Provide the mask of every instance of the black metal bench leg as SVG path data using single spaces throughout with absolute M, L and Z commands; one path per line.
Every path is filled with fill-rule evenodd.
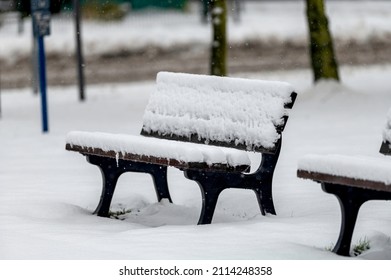
M 88 162 L 99 167 L 102 175 L 103 186 L 100 201 L 94 213 L 103 217 L 108 217 L 111 203 L 118 179 L 123 173 L 128 172 L 146 173 L 151 175 L 153 180 L 158 201 L 163 199 L 167 199 L 172 202 L 168 188 L 167 177 L 167 167 L 154 164 L 140 162 L 128 161 L 106 157 L 102 157 L 93 155 L 86 155 Z
M 87 161 L 90 163 L 98 166 L 101 172 L 102 178 L 102 191 L 99 203 L 94 213 L 102 217 L 108 217 L 111 203 L 116 186 L 119 177 L 125 171 L 117 165 L 117 161 L 115 159 L 107 158 L 92 156 L 87 156 Z
M 391 200 L 391 193 L 387 191 L 379 191 L 371 189 L 350 186 L 328 183 L 322 182 L 322 188 L 325 192 L 333 194 L 337 197 L 341 208 L 341 226 L 338 240 L 333 250 L 337 254 L 345 256 L 350 256 L 350 250 L 352 237 L 360 208 L 365 201 L 374 200 Z
M 267 204 L 265 204 L 265 199 L 263 199 L 263 195 L 265 194 L 263 190 L 259 188 L 254 188 L 256 189 L 251 189 L 255 192 L 257 199 L 258 204 L 262 215 L 265 216 L 266 214 L 267 213 L 276 214 L 275 211 L 274 207 L 273 202 L 272 200 L 269 201 L 269 205 Z M 268 209 L 268 211 L 265 211 L 265 209 Z M 272 195 L 268 196 L 271 197 L 271 196 Z
M 192 180 L 196 181 L 200 188 L 202 195 L 202 207 L 200 216 L 198 224 L 210 224 L 212 221 L 218 198 L 219 195 L 225 188 L 220 180 L 223 179 L 218 174 L 214 173 L 209 173 L 198 171 L 192 171 L 188 170 L 184 171 L 185 177 Z
M 256 187 L 252 187 L 253 191 L 256 193 L 258 202 L 262 215 L 264 215 L 267 213 L 271 214 L 276 215 L 275 209 L 272 196 L 272 185 L 273 177 L 276 166 L 278 160 L 281 147 L 281 143 L 278 149 L 275 154 L 262 154 L 262 160 L 259 168 L 254 174 L 256 182 L 255 183 Z
M 160 201 L 163 199 L 168 199 L 172 204 L 172 199 L 171 199 L 168 187 L 167 176 L 167 166 L 152 165 L 150 169 L 150 175 L 152 176 L 155 188 L 158 201 Z
M 322 187 L 325 192 L 331 193 L 337 196 L 341 209 L 341 226 L 339 236 L 336 244 L 333 250 L 336 254 L 344 256 L 350 256 L 350 251 L 352 238 L 360 207 L 368 200 L 360 194 L 362 190 L 352 187 L 332 184 L 326 183 L 322 183 Z
M 216 189 L 208 187 L 209 186 L 205 187 L 205 184 L 199 184 L 202 192 L 202 208 L 198 224 L 210 224 L 212 221 L 214 213 L 217 203 L 219 194 L 221 193 L 222 189 Z
M 122 173 L 114 172 L 111 170 L 105 169 L 101 167 L 102 181 L 103 181 L 102 192 L 99 203 L 94 213 L 95 214 L 102 217 L 108 217 L 111 203 L 117 182 L 119 177 Z

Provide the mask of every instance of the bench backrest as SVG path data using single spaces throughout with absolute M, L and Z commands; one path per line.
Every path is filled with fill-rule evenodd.
M 389 109 L 387 113 L 386 122 L 385 126 L 383 130 L 383 141 L 381 145 L 380 152 L 381 153 L 387 155 L 391 155 L 391 109 Z
M 157 88 L 151 95 L 143 119 L 142 135 L 168 139 L 238 148 L 243 150 L 275 153 L 280 143 L 281 132 L 284 128 L 288 115 L 288 109 L 292 108 L 296 95 L 290 85 L 286 83 L 214 76 L 178 73 L 160 72 L 157 76 Z

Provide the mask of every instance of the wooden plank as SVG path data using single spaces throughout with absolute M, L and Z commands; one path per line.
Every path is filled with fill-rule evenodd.
M 315 172 L 310 172 L 303 170 L 297 170 L 297 177 L 305 179 L 310 179 L 319 182 L 323 182 L 357 187 L 366 189 L 370 189 L 374 190 L 391 192 L 391 184 L 386 184 L 382 182 L 365 180 L 347 177 L 339 176 Z
M 108 151 L 104 151 L 100 148 L 88 147 L 83 147 L 78 145 L 74 145 L 66 144 L 66 150 L 78 152 L 84 155 L 93 155 L 105 157 L 116 158 L 123 160 L 128 160 L 132 161 L 150 163 L 155 164 L 175 167 L 181 169 L 192 169 L 210 171 L 233 172 L 245 172 L 249 170 L 251 166 L 247 165 L 231 166 L 227 164 L 217 164 L 209 165 L 203 162 L 189 162 L 179 161 L 175 159 L 155 157 L 135 154 L 129 153 L 118 153 L 112 150 Z
M 243 144 L 235 144 L 235 141 L 226 142 L 209 140 L 204 138 L 200 138 L 199 136 L 194 134 L 189 137 L 185 137 L 177 135 L 171 134 L 164 135 L 155 131 L 147 132 L 143 128 L 140 134 L 147 137 L 152 137 L 162 139 L 193 143 L 200 144 L 204 144 L 222 147 L 239 149 L 246 151 L 251 151 L 263 153 L 274 154 L 279 147 L 280 141 L 277 141 L 274 147 L 270 148 L 265 148 L 261 146 L 257 147 L 253 146 L 254 147 L 249 147 Z

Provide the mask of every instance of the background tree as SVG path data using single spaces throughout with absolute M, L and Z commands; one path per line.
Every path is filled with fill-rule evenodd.
M 314 80 L 316 81 L 320 79 L 332 79 L 339 80 L 338 67 L 334 51 L 332 38 L 328 26 L 328 20 L 325 11 L 323 0 L 306 0 L 307 6 L 307 15 L 310 37 L 310 51 L 312 67 L 314 75 Z
M 211 52 L 211 67 L 210 71 L 211 75 L 223 76 L 227 76 L 226 58 L 227 52 L 227 38 L 226 29 L 227 11 L 226 0 L 210 0 L 210 6 L 213 37 L 212 41 Z

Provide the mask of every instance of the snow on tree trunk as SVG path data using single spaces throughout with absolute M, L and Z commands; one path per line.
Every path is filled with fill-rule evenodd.
M 328 20 L 325 11 L 323 0 L 306 0 L 307 4 L 307 15 L 310 37 L 310 51 L 312 67 L 314 75 L 314 80 L 316 81 L 320 79 L 332 79 L 339 80 L 338 67 L 333 47 L 333 43 L 328 26 Z
M 211 75 L 223 76 L 227 76 L 226 61 L 227 45 L 226 26 L 227 13 L 226 4 L 226 0 L 210 0 L 211 10 L 211 15 L 212 21 L 213 35 L 211 51 L 211 67 L 210 71 Z

